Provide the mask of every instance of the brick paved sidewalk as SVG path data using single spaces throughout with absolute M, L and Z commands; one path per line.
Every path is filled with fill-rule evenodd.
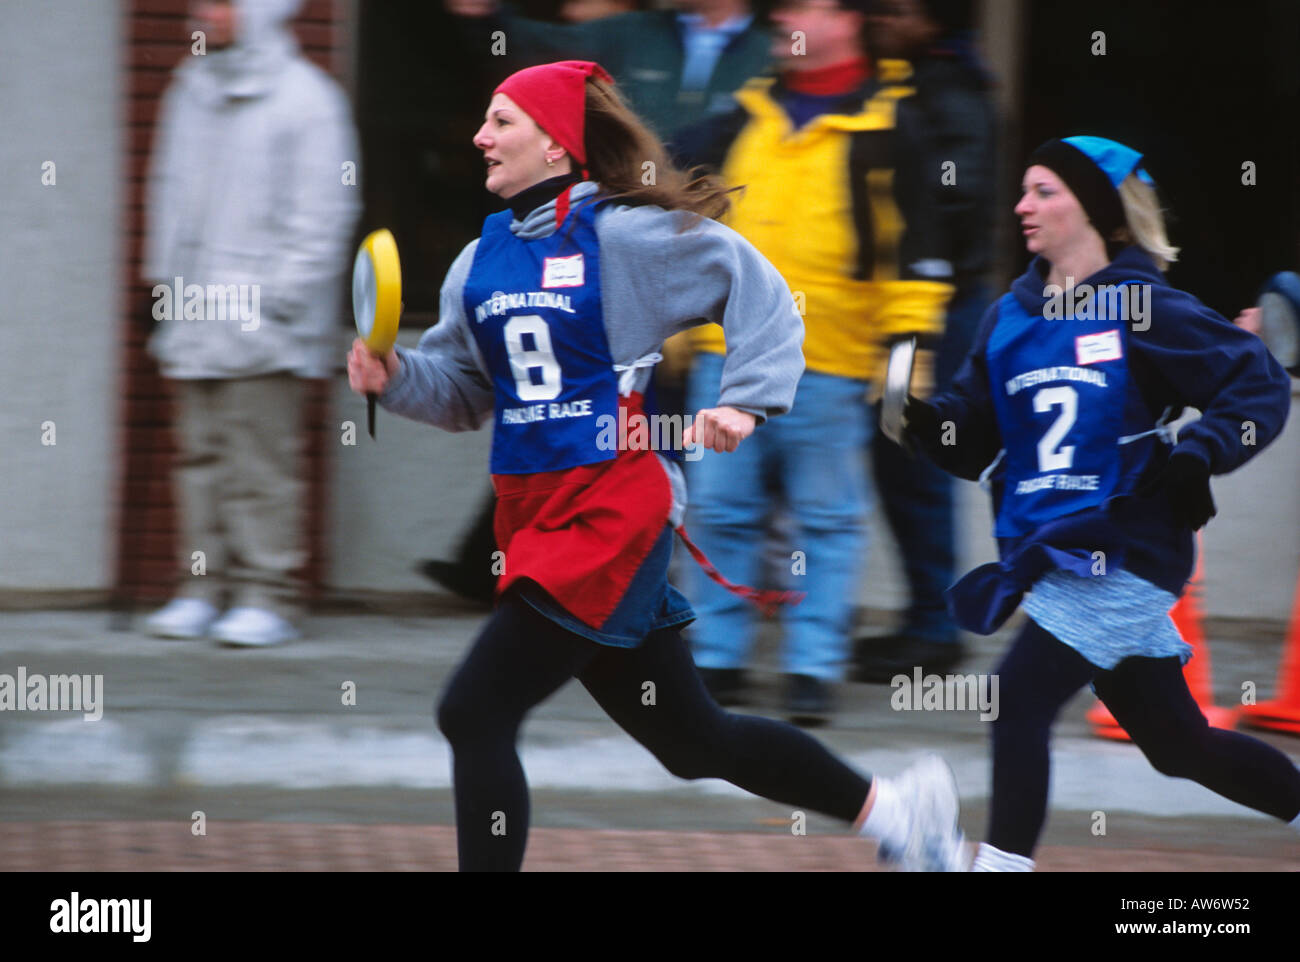
M 453 871 L 456 866 L 454 828 L 446 826 L 255 822 L 208 822 L 206 836 L 192 836 L 189 823 L 152 821 L 0 822 L 0 871 Z M 877 871 L 873 844 L 853 837 L 749 833 L 534 828 L 531 832 L 525 871 Z M 1075 847 L 1046 847 L 1038 852 L 1041 871 L 1203 871 L 1226 872 L 1295 871 L 1295 859 L 1214 855 L 1182 850 L 1114 849 Z

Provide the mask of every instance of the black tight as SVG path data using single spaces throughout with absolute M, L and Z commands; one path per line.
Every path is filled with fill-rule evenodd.
M 1188 691 L 1178 658 L 1127 658 L 1109 672 L 1101 670 L 1032 621 L 1028 622 L 999 667 L 999 716 L 993 723 L 993 794 L 987 842 L 1002 851 L 1031 856 L 1046 818 L 1050 766 L 1049 757 L 1050 728 L 1063 705 L 1091 680 L 1100 698 L 1159 773 L 1193 780 L 1231 800 L 1289 822 L 1300 813 L 1300 772 L 1283 753 L 1247 735 L 1211 728 Z
M 769 719 L 726 713 L 711 699 L 697 673 L 684 640 L 676 629 L 651 634 L 636 650 L 603 647 L 558 627 L 515 596 L 507 596 L 495 611 L 449 683 L 437 710 L 438 725 L 452 746 L 460 870 L 518 870 L 523 860 L 529 821 L 529 801 L 524 773 L 515 749 L 519 728 L 527 712 L 576 676 L 610 717 L 658 758 L 671 773 L 685 779 L 717 777 L 770 800 L 851 821 L 860 814 L 871 784 L 798 728 Z M 653 705 L 649 702 L 647 682 L 653 682 Z

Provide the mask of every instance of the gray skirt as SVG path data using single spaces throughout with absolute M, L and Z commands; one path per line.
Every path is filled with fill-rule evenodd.
M 1125 570 L 1119 569 L 1099 577 L 1082 577 L 1063 570 L 1052 571 L 1037 581 L 1022 603 L 1024 612 L 1039 625 L 1102 670 L 1111 670 L 1124 658 L 1135 656 L 1158 658 L 1177 656 L 1184 665 L 1191 659 L 1192 649 L 1181 637 L 1168 613 L 1177 600 L 1175 596 Z

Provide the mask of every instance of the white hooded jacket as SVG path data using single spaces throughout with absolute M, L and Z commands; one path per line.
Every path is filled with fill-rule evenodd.
M 146 195 L 148 222 L 142 277 L 154 287 L 153 312 L 158 327 L 149 345 L 165 376 L 181 379 L 246 377 L 286 370 L 304 377 L 324 377 L 339 366 L 346 350 L 339 312 L 352 235 L 361 206 L 358 144 L 347 98 L 336 82 L 302 56 L 287 24 L 302 0 L 236 0 L 236 40 L 229 48 L 186 57 L 163 97 Z

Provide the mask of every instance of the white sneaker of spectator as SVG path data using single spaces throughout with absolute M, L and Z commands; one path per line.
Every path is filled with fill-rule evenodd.
M 228 612 L 210 629 L 211 638 L 227 645 L 255 647 L 270 646 L 299 638 L 300 634 L 289 621 L 270 611 L 248 607 L 235 607 Z
M 204 637 L 219 614 L 219 610 L 212 604 L 202 599 L 177 597 L 146 620 L 146 630 L 153 636 L 174 639 L 196 639 Z

